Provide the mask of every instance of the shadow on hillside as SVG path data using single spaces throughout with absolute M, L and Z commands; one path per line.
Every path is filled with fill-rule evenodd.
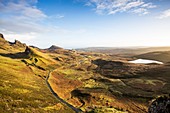
M 97 68 L 95 70 L 96 72 L 101 74 L 102 76 L 113 79 L 125 79 L 138 78 L 145 77 L 143 78 L 154 79 L 160 79 L 161 77 L 161 80 L 166 81 L 170 79 L 169 77 L 170 71 L 170 67 L 167 63 L 166 65 L 150 64 L 142 65 L 144 66 L 133 65 L 126 63 L 118 61 L 107 61 L 102 59 L 98 59 L 91 62 L 96 65 L 97 65 Z
M 19 59 L 24 58 L 25 59 L 29 58 L 27 54 L 24 52 L 20 52 L 16 53 L 13 54 L 11 53 L 6 54 L 2 53 L 0 53 L 1 56 L 8 57 L 14 59 Z
M 136 72 L 134 72 L 132 71 L 137 70 L 137 67 L 134 67 L 129 64 L 123 63 L 125 62 L 117 61 L 109 61 L 101 59 L 96 59 L 98 60 L 93 60 L 92 63 L 96 65 L 97 65 L 96 72 L 101 74 L 102 76 L 113 79 L 124 79 L 137 78 L 141 77 L 139 75 L 140 70 L 139 72 L 134 71 Z

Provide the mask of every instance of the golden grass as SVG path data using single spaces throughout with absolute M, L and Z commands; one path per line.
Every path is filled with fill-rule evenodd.
M 50 106 L 54 106 L 58 103 L 56 99 L 55 99 L 46 85 L 45 81 L 34 73 L 36 71 L 40 72 L 36 68 L 33 70 L 28 66 L 27 66 L 21 61 L 17 59 L 13 59 L 5 57 L 0 56 L 0 111 L 1 113 L 10 112 L 39 112 L 43 113 L 50 112 L 48 113 L 59 112 L 72 112 L 70 109 L 65 106 L 64 105 L 64 109 L 60 109 L 57 107 L 50 108 L 52 107 Z M 44 74 L 44 75 L 48 72 L 41 72 L 38 74 Z

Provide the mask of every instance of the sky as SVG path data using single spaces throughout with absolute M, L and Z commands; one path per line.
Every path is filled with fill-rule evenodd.
M 6 39 L 13 42 L 15 39 L 25 43 L 29 45 L 33 45 L 42 48 L 47 48 L 52 45 L 56 45 L 65 48 L 72 48 L 95 47 L 120 47 L 143 46 L 170 46 L 170 0 L 0 0 L 0 33 L 3 33 Z

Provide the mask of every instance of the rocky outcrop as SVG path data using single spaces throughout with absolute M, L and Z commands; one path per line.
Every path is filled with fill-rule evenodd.
M 15 42 L 10 44 L 13 46 L 15 46 L 25 48 L 26 46 L 26 44 L 19 42 L 21 41 L 15 40 Z
M 15 44 L 19 45 L 23 43 L 19 42 L 21 41 L 15 40 L 14 44 Z
M 24 53 L 28 55 L 31 53 L 31 49 L 27 46 Z
M 10 49 L 10 45 L 8 41 L 6 41 L 3 35 L 3 34 L 0 33 L 0 49 L 6 50 Z
M 3 38 L 4 39 L 3 33 L 2 35 L 0 32 L 0 38 Z

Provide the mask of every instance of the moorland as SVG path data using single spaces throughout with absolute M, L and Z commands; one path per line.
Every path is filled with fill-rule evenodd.
M 10 42 L 4 39 L 6 38 L 1 33 L 0 38 L 0 113 L 11 112 L 35 112 L 48 113 L 46 112 L 57 113 L 87 112 L 96 113 L 146 113 L 151 102 L 155 98 L 162 95 L 166 95 L 170 94 L 170 47 L 139 48 L 135 49 L 127 48 L 118 49 L 112 48 L 96 48 L 91 49 L 88 48 L 73 50 L 66 49 L 53 45 L 49 48 L 43 49 L 33 46 L 29 46 L 17 40 Z M 140 63 L 138 64 L 128 62 L 139 58 L 142 59 L 147 59 L 160 61 L 164 64 L 157 64 L 155 63 L 145 64 Z

